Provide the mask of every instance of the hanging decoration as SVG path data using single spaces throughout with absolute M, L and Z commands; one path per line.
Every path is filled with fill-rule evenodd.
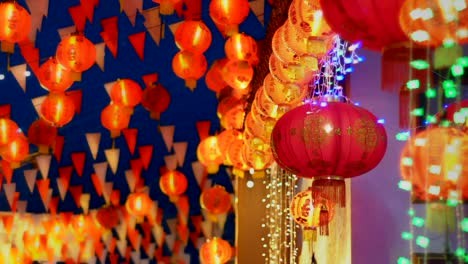
M 26 9 L 20 5 L 15 1 L 9 1 L 0 3 L 0 33 L 1 49 L 3 52 L 14 53 L 14 44 L 26 40 L 31 30 L 32 25 L 30 13 Z

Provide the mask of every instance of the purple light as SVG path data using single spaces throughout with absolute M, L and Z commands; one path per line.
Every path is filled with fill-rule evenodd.
M 320 105 L 322 107 L 326 107 L 327 106 L 327 102 L 321 102 Z
M 354 105 L 359 106 L 360 106 L 360 103 L 359 102 L 355 102 Z

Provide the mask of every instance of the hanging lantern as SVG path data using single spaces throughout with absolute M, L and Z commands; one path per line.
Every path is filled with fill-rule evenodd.
M 119 218 L 118 209 L 112 206 L 107 206 L 101 208 L 97 211 L 96 218 L 97 221 L 100 226 L 106 229 L 111 229 L 115 227 L 119 224 L 120 220 Z
M 154 0 L 152 1 L 160 4 L 160 14 L 163 15 L 172 15 L 174 12 L 176 5 L 178 5 L 183 0 Z
M 57 127 L 61 127 L 71 122 L 74 116 L 75 112 L 75 106 L 73 100 L 64 93 L 57 92 L 55 93 L 51 93 L 46 97 L 41 106 L 40 110 L 40 114 L 43 119 L 52 125 Z
M 202 21 L 184 20 L 178 27 L 175 33 L 175 40 L 177 47 L 181 50 L 185 50 L 194 53 L 203 53 L 210 47 L 212 40 L 212 35 L 210 29 Z
M 80 73 L 85 71 L 92 67 L 96 60 L 96 49 L 93 43 L 82 34 L 75 34 L 62 39 L 62 40 L 57 47 L 56 56 L 57 60 L 61 65 L 70 70 L 76 72 Z
M 229 160 L 227 156 L 227 151 L 230 145 L 234 140 L 238 139 L 242 139 L 242 134 L 240 131 L 232 129 L 227 129 L 229 130 L 225 130 L 218 135 L 218 146 L 223 159 L 223 163 L 226 165 L 231 165 Z
M 468 186 L 468 167 L 464 166 L 468 161 L 468 135 L 457 128 L 447 127 L 431 127 L 418 133 L 408 141 L 404 148 L 401 156 L 400 165 L 401 174 L 403 179 L 412 183 L 412 187 L 415 198 L 425 201 L 436 201 L 440 199 L 445 200 L 452 199 L 456 201 L 462 199 L 456 189 L 465 190 Z M 468 193 L 463 193 L 464 198 L 468 198 Z
M 255 121 L 252 115 L 252 112 L 249 112 L 246 117 L 244 131 L 243 136 L 245 144 L 248 145 L 249 148 L 257 150 L 262 151 L 269 149 L 270 139 L 273 128 L 276 122 L 274 120 L 266 121 Z
M 242 129 L 245 113 L 245 107 L 246 103 L 245 100 L 238 99 L 232 96 L 223 99 L 218 103 L 217 114 L 220 120 L 222 127 L 226 129 Z
M 104 127 L 110 131 L 112 139 L 120 136 L 120 131 L 128 127 L 130 121 L 131 115 L 131 109 L 115 104 L 111 104 L 102 110 L 101 115 L 101 123 Z
M 153 84 L 145 89 L 143 92 L 143 97 L 141 102 L 144 108 L 150 112 L 150 117 L 159 121 L 161 113 L 166 111 L 169 106 L 171 101 L 171 97 L 169 92 L 160 84 Z
M 344 178 L 349 178 L 361 175 L 371 170 L 378 165 L 385 153 L 387 144 L 387 139 L 384 127 L 377 122 L 377 118 L 369 111 L 349 103 L 323 101 L 305 104 L 290 111 L 278 120 L 272 133 L 271 146 L 275 159 L 282 168 L 292 173 L 302 177 L 314 179 L 312 187 L 314 193 L 319 193 L 335 204 L 345 205 L 345 191 Z
M 276 104 L 269 96 L 267 96 L 263 86 L 256 92 L 254 102 L 255 106 L 252 106 L 253 111 L 256 111 L 259 115 L 268 117 L 276 120 L 278 119 L 291 109 L 293 108 L 293 106 L 284 104 L 280 105 Z
M 243 176 L 243 172 L 248 170 L 249 168 L 247 164 L 242 158 L 242 151 L 244 144 L 244 140 L 240 139 L 235 139 L 229 146 L 227 152 L 227 158 L 232 165 L 234 169 L 233 172 L 236 176 L 242 177 Z
M 0 147 L 2 147 L 6 145 L 15 139 L 19 134 L 19 128 L 17 124 L 13 121 L 10 119 L 4 118 L 0 118 Z
M 193 91 L 196 87 L 197 83 L 197 80 L 201 78 L 205 73 L 207 69 L 207 62 L 205 57 L 203 54 L 188 52 L 190 51 L 179 51 L 174 57 L 172 63 L 172 67 L 175 74 L 180 78 L 185 79 L 185 85 Z
M 247 61 L 250 65 L 254 66 L 254 65 L 258 64 L 259 60 L 258 56 L 257 45 L 255 39 L 248 35 L 243 33 L 238 33 L 231 36 L 225 43 L 224 47 L 226 55 L 229 60 L 234 60 Z
M 209 7 L 209 13 L 211 18 L 218 24 L 222 25 L 224 29 L 226 35 L 230 36 L 238 32 L 238 28 L 241 23 L 247 18 L 250 12 L 250 6 L 248 0 L 211 0 Z
M 39 153 L 48 153 L 50 147 L 52 147 L 58 134 L 57 128 L 42 119 L 37 119 L 39 120 L 34 121 L 29 128 L 27 133 L 29 140 L 31 144 L 37 145 Z
M 161 191 L 169 197 L 171 202 L 176 202 L 179 196 L 183 194 L 187 190 L 188 184 L 187 179 L 185 175 L 179 171 L 173 170 L 174 171 L 169 171 L 165 173 L 160 177 L 159 184 Z
M 197 157 L 200 162 L 206 167 L 209 174 L 213 174 L 217 173 L 219 169 L 219 165 L 223 163 L 223 158 L 218 145 L 218 138 L 215 136 L 209 136 L 200 142 L 197 148 Z
M 2 51 L 6 52 L 13 53 L 14 49 L 14 44 L 26 40 L 31 30 L 31 16 L 27 10 L 14 1 L 4 2 L 0 3 L 0 41 L 2 41 Z
M 229 86 L 235 89 L 240 90 L 244 90 L 248 88 L 253 78 L 254 71 L 252 66 L 246 61 L 229 61 L 225 66 L 223 70 L 223 78 Z
M 217 237 L 207 240 L 201 247 L 200 250 L 200 259 L 203 264 L 223 264 L 227 262 L 231 259 L 232 255 L 232 250 L 230 245 L 227 241 Z
M 37 76 L 41 86 L 45 89 L 51 92 L 63 92 L 70 88 L 74 82 L 72 72 L 60 64 L 58 62 L 55 58 L 50 58 L 44 63 L 40 66 L 39 71 Z
M 150 209 L 152 205 L 152 201 L 150 197 L 145 193 L 133 193 L 128 196 L 126 203 L 126 208 L 129 213 L 134 216 L 139 217 L 143 217 L 148 214 Z
M 274 103 L 278 105 L 296 106 L 302 102 L 308 94 L 309 90 L 306 84 L 302 86 L 295 84 L 284 84 L 278 81 L 271 76 L 271 74 L 267 74 L 264 80 L 263 85 L 264 95 Z
M 277 81 L 284 84 L 295 84 L 301 86 L 308 84 L 315 76 L 318 70 L 318 61 L 316 58 L 307 65 L 297 64 L 285 64 L 278 60 L 276 56 L 272 55 L 269 61 L 269 67 L 271 76 Z
M 231 208 L 231 197 L 229 193 L 225 190 L 224 186 L 216 185 L 212 187 L 203 191 L 200 197 L 200 206 L 204 209 L 210 214 L 212 219 L 216 219 L 216 215 L 227 214 Z
M 22 134 L 20 134 L 17 136 L 11 141 L 7 144 L 5 148 L 2 152 L 1 155 L 3 159 L 9 162 L 10 162 L 10 166 L 14 169 L 20 167 L 20 163 L 28 156 L 29 152 L 29 143 L 26 137 Z
M 255 170 L 256 171 L 262 171 L 271 166 L 274 161 L 271 151 L 271 148 L 266 148 L 264 151 L 250 148 L 248 144 L 244 144 L 242 151 L 241 157 L 248 166 L 250 168 Z
M 208 88 L 216 93 L 220 92 L 220 91 L 228 86 L 228 85 L 224 80 L 222 76 L 223 71 L 224 67 L 227 63 L 229 60 L 225 58 L 222 59 L 214 61 L 211 67 L 206 74 L 205 79 L 206 84 Z
M 283 26 L 285 27 L 285 31 L 283 35 L 283 38 L 289 48 L 302 60 L 306 61 L 315 58 L 320 59 L 328 53 L 333 47 L 336 36 L 328 37 L 310 37 L 306 38 L 303 36 L 301 36 L 297 29 L 289 23 L 285 23 Z
M 130 79 L 120 79 L 112 86 L 111 90 L 110 95 L 112 102 L 116 104 L 121 106 L 133 108 L 141 102 L 142 98 L 142 89 L 138 83 Z
M 299 36 L 301 36 L 306 39 L 312 37 L 320 37 L 329 38 L 334 36 L 335 34 L 331 29 L 324 17 L 320 5 L 319 0 L 312 0 L 308 1 L 302 0 L 297 1 L 293 1 L 288 11 L 288 23 L 293 27 L 294 27 Z

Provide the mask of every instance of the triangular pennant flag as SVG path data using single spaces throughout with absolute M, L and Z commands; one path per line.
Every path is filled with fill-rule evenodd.
M 76 153 L 71 153 L 71 157 L 73 165 L 75 169 L 75 170 L 80 177 L 83 176 L 84 169 L 85 165 L 86 157 L 86 152 L 74 152 Z
M 161 126 L 160 129 L 164 142 L 167 148 L 168 152 L 172 152 L 171 151 L 173 144 L 173 139 L 175 131 L 175 126 L 171 125 L 169 126 Z
M 24 175 L 24 176 L 29 189 L 31 193 L 34 191 L 34 188 L 37 175 L 38 170 L 36 169 L 28 169 L 23 171 Z
M 227 219 L 227 213 L 222 213 L 224 214 L 219 214 L 215 217 L 217 217 L 217 221 L 219 229 L 221 232 L 220 237 L 224 231 L 224 227 Z
M 119 17 L 116 16 L 112 17 L 101 20 L 101 25 L 104 31 L 100 34 L 102 38 L 113 55 L 115 59 L 116 56 L 117 58 L 118 46 L 118 18 Z
M 59 197 L 52 197 L 50 200 L 49 207 L 49 211 L 52 216 L 55 216 L 57 213 L 58 206 L 60 199 Z
M 177 169 L 177 157 L 174 155 L 167 155 L 163 157 L 165 158 L 164 159 L 165 163 L 168 170 L 172 171 Z
M 95 163 L 93 164 L 94 170 L 99 179 L 100 183 L 104 184 L 106 180 L 107 169 L 108 167 L 108 162 L 101 162 L 99 163 Z
M 103 187 L 103 195 L 107 205 L 108 203 L 109 205 L 110 201 L 111 195 L 113 187 L 113 182 L 106 182 Z
M 177 202 L 177 209 L 179 210 L 179 214 L 183 215 L 184 217 L 188 217 L 189 215 L 190 203 L 188 197 L 189 196 L 184 195 L 182 196 L 180 196 Z
M 82 9 L 90 23 L 93 23 L 94 12 L 94 8 L 99 4 L 99 0 L 80 0 L 80 3 L 82 7 Z
M 26 211 L 27 205 L 27 201 L 25 201 L 19 200 L 16 205 L 16 211 L 21 214 L 25 213 Z
M 75 113 L 79 114 L 81 113 L 82 105 L 82 100 L 83 94 L 81 89 L 77 90 L 70 91 L 66 93 L 69 98 L 72 99 L 73 102 L 75 107 Z
M 173 144 L 174 151 L 177 158 L 177 162 L 180 167 L 183 167 L 184 162 L 188 145 L 188 143 L 186 142 L 177 142 Z
M 58 29 L 58 33 L 59 35 L 61 40 L 69 36 L 73 33 L 77 31 L 76 27 L 74 26 L 71 26 L 67 27 Z
M 126 251 L 127 243 L 128 242 L 124 239 L 122 240 L 118 240 L 116 244 L 116 245 L 118 249 L 122 256 L 123 255 L 124 255 Z M 135 262 L 133 263 L 137 263 L 139 262 Z
M 3 185 L 4 190 L 5 194 L 5 195 L 10 206 L 10 208 L 12 207 L 14 200 L 14 195 L 16 191 L 16 183 L 7 183 Z
M 82 185 L 77 185 L 79 186 L 69 186 L 69 191 L 71 194 L 75 202 L 77 207 L 80 207 L 80 201 L 82 193 L 83 187 Z
M 95 188 L 96 192 L 99 195 L 97 196 L 102 196 L 102 192 L 103 184 L 105 184 L 101 182 L 98 175 L 94 173 L 94 174 L 91 175 L 91 179 Z
M 22 64 L 20 65 L 14 66 L 10 68 L 10 70 L 13 75 L 24 92 L 26 92 L 26 72 L 27 66 L 26 64 Z
M 143 75 L 142 78 L 146 86 L 147 87 L 148 87 L 156 83 L 157 83 L 159 75 L 157 74 L 159 73 L 150 73 L 152 74 Z
M 31 12 L 31 23 L 32 25 L 30 34 L 29 39 L 34 42 L 35 42 L 35 33 L 32 36 L 32 32 L 38 32 L 37 31 L 37 30 L 41 31 L 42 25 L 42 21 L 44 16 L 47 16 L 48 12 L 48 10 L 49 0 L 26 0 L 26 3 L 29 8 Z
M 3 104 L 5 105 L 0 105 L 0 118 L 5 118 L 9 119 L 11 114 L 11 105 L 9 104 Z
M 88 214 L 90 199 L 91 198 L 90 194 L 86 193 L 84 194 L 82 194 L 80 198 L 80 206 L 82 209 L 84 214 Z
M 38 115 L 40 115 L 40 109 L 43 102 L 46 98 L 48 96 L 41 96 L 34 98 L 31 100 L 34 107 Z
M 113 81 L 113 82 L 106 83 L 105 82 L 104 87 L 108 95 L 110 96 L 111 91 L 113 86 L 117 83 L 117 81 Z
M 201 141 L 209 136 L 210 133 L 211 121 L 199 121 L 195 123 L 197 124 L 196 125 L 197 129 L 200 140 Z
M 132 155 L 134 155 L 137 139 L 138 129 L 134 128 L 125 128 L 127 129 L 123 129 L 122 132 L 126 141 L 128 147 L 131 154 Z
M 86 133 L 86 139 L 92 155 L 93 159 L 96 160 L 99 149 L 100 142 L 101 138 L 101 133 Z
M 212 237 L 212 228 L 213 226 L 211 222 L 209 221 L 204 221 L 201 223 L 201 227 L 203 235 L 208 239 Z
M 125 175 L 130 192 L 134 192 L 136 183 L 136 180 L 132 171 L 133 170 L 126 170 L 125 173 Z
M 62 155 L 64 143 L 64 136 L 59 136 L 61 135 L 57 136 L 55 140 L 55 144 L 53 149 L 54 155 L 58 162 L 60 163 Z
M 134 160 L 130 160 L 130 167 L 133 173 L 136 180 L 138 181 L 141 177 L 141 173 L 143 169 L 143 165 L 140 159 L 132 159 Z
M 141 237 L 138 231 L 134 229 L 128 229 L 127 233 L 127 237 L 128 237 L 133 247 L 134 248 L 139 249 L 140 247 L 141 241 Z
M 103 42 L 104 43 L 99 43 L 95 44 L 96 54 L 96 63 L 102 71 L 105 71 L 105 43 Z
M 68 186 L 66 186 L 65 182 L 64 184 L 64 180 L 60 178 L 56 178 L 57 186 L 59 191 L 60 197 L 62 200 L 62 202 L 65 198 L 66 194 L 68 190 Z
M 205 171 L 205 167 L 198 161 L 194 161 L 196 162 L 192 162 L 192 170 L 197 181 L 200 187 L 206 173 Z
M 178 27 L 183 23 L 186 21 L 179 21 L 181 22 L 177 22 L 170 25 L 169 26 L 170 31 L 174 34 L 172 35 L 175 35 L 175 31 L 176 33 Z
M 258 19 L 262 25 L 264 25 L 264 21 L 265 5 L 265 1 L 263 0 L 255 0 L 249 2 L 250 6 L 250 7 L 255 15 Z
M 145 46 L 146 32 L 142 32 L 134 34 L 128 36 L 129 40 L 140 59 L 140 60 L 144 61 L 144 52 Z
M 145 170 L 148 170 L 150 164 L 152 159 L 153 149 L 154 148 L 153 145 L 148 145 L 144 146 L 141 146 L 138 148 L 140 156 L 140 159 Z
M 41 155 L 36 157 L 36 161 L 40 172 L 41 172 L 42 178 L 47 179 L 50 167 L 51 161 L 51 155 Z
M 121 7 L 129 19 L 132 25 L 135 26 L 135 22 L 137 13 L 138 10 L 142 11 L 143 7 L 143 0 L 133 0 L 131 1 L 124 1 L 122 6 Z
M 120 149 L 119 149 L 113 148 L 115 149 L 109 149 L 105 150 L 105 155 L 109 165 L 114 175 L 115 174 L 117 173 L 120 155 Z
M 175 243 L 176 235 L 174 232 L 173 234 L 167 235 L 166 235 L 165 239 L 166 243 L 171 250 L 173 248 Z
M 3 174 L 5 177 L 7 183 L 11 183 L 12 182 L 13 174 L 13 170 L 9 162 L 5 160 L 1 160 L 0 162 L 2 169 Z M 1 176 L 1 173 L 0 175 Z M 0 178 L 1 180 L 1 177 Z
M 160 11 L 159 6 L 154 8 L 153 8 L 142 11 L 142 15 L 144 16 L 145 20 L 144 25 L 157 45 L 159 45 L 161 37 L 161 32 L 162 28 L 160 15 L 159 12 Z
M 81 5 L 76 5 L 78 6 L 75 6 L 68 8 L 69 13 L 73 20 L 75 24 L 77 32 L 78 31 L 83 32 L 86 24 L 86 12 L 83 10 Z
M 37 180 L 36 183 L 39 193 L 43 202 L 44 206 L 47 210 L 48 207 L 47 204 L 49 189 L 50 184 L 50 180 L 48 179 L 43 179 L 41 180 Z
M 202 215 L 194 215 L 196 216 L 191 216 L 190 218 L 193 225 L 195 229 L 195 231 L 198 235 L 201 231 L 201 224 L 203 220 L 203 219 Z
M 35 47 L 35 42 L 30 42 L 26 43 L 21 43 L 20 47 L 21 51 L 21 54 L 35 75 L 37 75 L 37 74 L 39 67 L 39 49 Z M 31 33 L 34 34 L 35 36 L 35 33 Z

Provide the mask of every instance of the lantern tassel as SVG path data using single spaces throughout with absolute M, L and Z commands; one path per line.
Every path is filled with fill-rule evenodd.
M 329 234 L 329 228 L 328 224 L 329 220 L 329 212 L 325 206 L 322 206 L 320 210 L 319 223 L 320 231 L 320 235 L 328 236 Z
M 344 179 L 340 177 L 318 177 L 313 180 L 312 186 L 312 191 L 314 199 L 324 198 L 328 200 L 334 204 L 338 204 L 342 207 L 346 207 L 346 188 Z

